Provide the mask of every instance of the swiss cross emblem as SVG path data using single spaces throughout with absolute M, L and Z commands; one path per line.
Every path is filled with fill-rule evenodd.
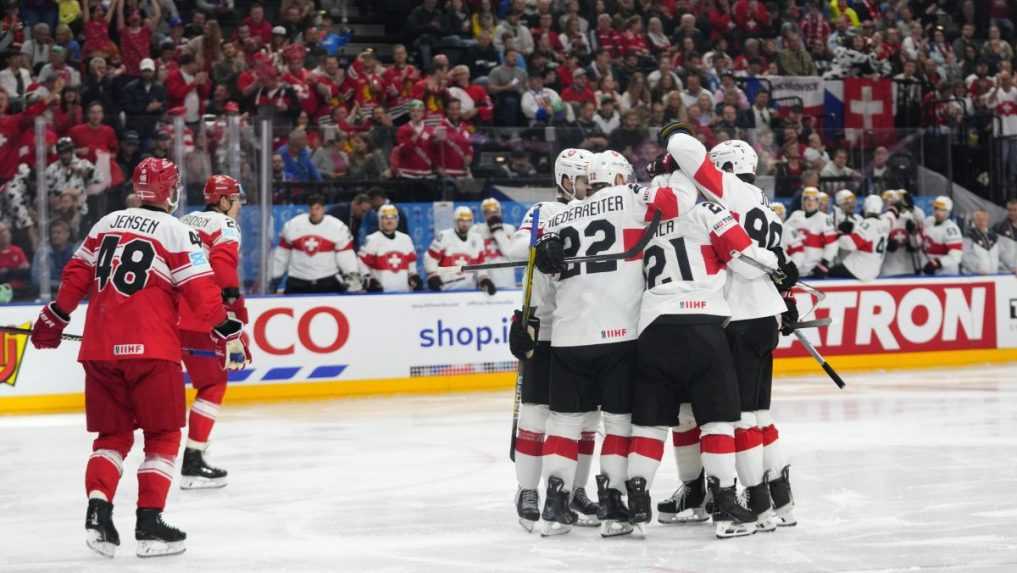
M 486 239 L 485 242 L 485 251 L 489 258 L 495 258 L 500 256 L 500 252 L 497 246 L 497 243 L 492 239 Z
M 398 270 L 401 266 L 402 262 L 402 258 L 396 253 L 392 253 L 386 260 L 390 269 L 394 271 Z
M 317 250 L 319 246 L 319 242 L 316 238 L 312 237 L 305 241 L 304 245 L 305 247 L 305 251 L 309 254 L 314 254 Z
M 996 109 L 997 114 L 1003 116 L 1013 115 L 1017 115 L 1017 103 L 1010 101 L 1005 101 L 998 105 Z

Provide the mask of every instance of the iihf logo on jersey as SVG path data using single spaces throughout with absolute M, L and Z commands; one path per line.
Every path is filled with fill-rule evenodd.
M 15 386 L 23 359 L 24 354 L 27 347 L 28 335 L 7 333 L 0 332 L 0 384 Z M 30 322 L 24 322 L 17 327 L 30 330 L 32 326 Z
M 616 328 L 614 329 L 605 329 L 601 331 L 601 338 L 604 339 L 623 337 L 627 335 L 627 328 Z

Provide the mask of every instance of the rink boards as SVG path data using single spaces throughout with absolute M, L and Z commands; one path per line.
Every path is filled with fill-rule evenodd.
M 521 297 L 517 290 L 490 296 L 475 292 L 342 296 L 265 297 L 248 299 L 254 365 L 248 370 L 231 374 L 228 401 L 301 399 L 376 394 L 442 392 L 509 388 L 514 384 L 516 364 L 507 347 L 509 320 Z M 853 281 L 825 281 L 816 283 L 827 295 L 813 316 L 832 318 L 832 326 L 808 331 L 808 338 L 838 370 L 914 368 L 1017 361 L 1017 277 L 1004 276 L 917 278 L 860 283 Z M 0 334 L 0 413 L 61 411 L 82 409 L 83 372 L 77 361 L 78 343 L 64 342 L 58 350 L 35 351 L 23 336 Z M 795 339 L 784 336 L 776 353 L 776 374 L 823 373 Z M 39 305 L 14 305 L 0 308 L 0 324 L 27 327 L 38 313 Z M 81 332 L 86 310 L 84 305 L 75 312 L 67 332 Z M 798 292 L 798 307 L 804 316 L 813 306 L 812 297 Z

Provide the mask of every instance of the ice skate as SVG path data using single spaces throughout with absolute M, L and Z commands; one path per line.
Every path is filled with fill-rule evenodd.
M 227 471 L 210 466 L 204 461 L 204 452 L 191 448 L 187 448 L 184 453 L 180 485 L 181 489 L 204 489 L 221 488 L 227 486 Z
M 601 536 L 605 538 L 631 534 L 634 528 L 630 522 L 629 512 L 622 499 L 622 493 L 618 490 L 609 487 L 609 479 L 604 473 L 596 476 L 598 489 L 598 498 L 600 510 L 598 514 Z
M 569 509 L 569 494 L 564 489 L 564 481 L 557 477 L 549 477 L 548 482 L 544 508 L 541 517 L 544 522 L 544 527 L 541 535 L 545 537 L 568 533 L 575 521 L 574 515 Z
M 589 499 L 584 488 L 575 488 L 573 492 L 569 507 L 577 517 L 575 525 L 585 527 L 594 527 L 599 526 L 600 522 L 597 516 L 599 509 L 598 504 Z
M 143 558 L 181 554 L 185 551 L 186 533 L 167 524 L 162 519 L 162 511 L 155 509 L 138 508 L 135 535 L 137 542 L 137 556 Z
M 707 481 L 717 509 L 713 515 L 716 537 L 721 539 L 752 535 L 756 530 L 756 515 L 738 503 L 735 485 L 721 488 L 716 477 L 709 477 Z
M 91 498 L 89 502 L 86 517 L 86 545 L 104 557 L 113 558 L 120 543 L 119 536 L 112 519 L 112 513 L 113 507 L 111 503 L 97 498 Z
M 756 515 L 756 528 L 757 532 L 771 532 L 776 530 L 777 526 L 776 519 L 771 504 L 769 485 L 767 480 L 768 476 L 765 472 L 762 482 L 756 485 L 745 489 L 746 503 L 749 510 Z
M 540 518 L 539 497 L 538 491 L 534 489 L 518 489 L 516 496 L 516 506 L 519 524 L 528 532 L 532 532 Z
M 777 526 L 786 527 L 797 525 L 797 521 L 794 515 L 794 502 L 790 487 L 789 474 L 790 466 L 785 466 L 781 471 L 781 477 L 775 480 L 769 482 L 769 490 L 773 501 L 774 513 L 774 518 Z
M 658 522 L 665 524 L 677 524 L 700 523 L 707 521 L 710 515 L 706 507 L 707 492 L 704 475 L 702 471 L 696 479 L 682 484 L 671 497 L 657 504 L 658 516 Z
M 645 537 L 644 524 L 649 523 L 652 518 L 652 507 L 650 495 L 647 489 L 646 480 L 640 477 L 636 477 L 626 481 L 627 496 L 630 516 L 630 522 L 633 526 L 635 535 L 639 537 Z

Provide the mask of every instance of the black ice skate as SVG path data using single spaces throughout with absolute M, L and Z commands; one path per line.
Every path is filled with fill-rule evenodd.
M 204 461 L 204 454 L 200 449 L 186 448 L 184 454 L 182 468 L 182 475 L 180 485 L 181 489 L 201 489 L 220 488 L 227 485 L 227 471 L 210 466 Z
M 186 533 L 167 524 L 162 519 L 162 512 L 157 509 L 138 508 L 135 535 L 137 542 L 137 555 L 142 558 L 175 555 L 185 552 Z
M 756 528 L 758 532 L 771 532 L 776 530 L 777 524 L 772 508 L 770 494 L 768 478 L 768 473 L 764 473 L 763 480 L 758 484 L 745 489 L 746 503 L 749 510 L 756 515 Z
M 736 486 L 720 487 L 718 478 L 712 476 L 706 479 L 716 507 L 713 517 L 716 536 L 721 539 L 733 537 L 747 536 L 755 533 L 756 515 L 741 505 L 737 499 Z
M 575 526 L 594 527 L 598 526 L 600 522 L 597 515 L 599 510 L 598 504 L 589 499 L 584 488 L 575 488 L 573 492 L 569 507 L 577 517 Z
M 798 523 L 793 513 L 794 503 L 789 478 L 790 466 L 785 466 L 782 470 L 779 478 L 769 482 L 769 488 L 773 503 L 774 513 L 774 518 L 777 525 L 783 527 L 794 526 Z
M 605 474 L 596 475 L 596 482 L 598 487 L 599 515 L 601 537 L 612 537 L 631 534 L 634 528 L 630 522 L 629 512 L 622 499 L 622 493 L 618 490 L 610 487 L 609 479 Z
M 89 500 L 86 516 L 86 545 L 93 550 L 106 557 L 113 558 L 120 543 L 119 536 L 112 519 L 112 513 L 113 507 L 111 503 L 101 499 L 93 498 Z
M 651 522 L 652 516 L 652 505 L 645 478 L 639 477 L 635 477 L 626 481 L 627 496 L 630 518 L 630 522 L 634 527 L 636 534 L 641 537 L 645 535 L 643 524 Z
M 527 532 L 532 532 L 537 522 L 540 518 L 539 495 L 537 489 L 518 489 L 516 496 L 516 506 L 519 523 Z
M 671 497 L 657 504 L 658 516 L 658 521 L 663 524 L 677 524 L 700 523 L 707 521 L 711 513 L 706 509 L 707 491 L 704 474 L 702 470 L 696 479 L 682 484 Z
M 568 533 L 575 522 L 575 516 L 569 509 L 569 494 L 564 488 L 564 483 L 562 479 L 554 476 L 548 478 L 544 509 L 541 516 L 544 522 L 543 537 Z

